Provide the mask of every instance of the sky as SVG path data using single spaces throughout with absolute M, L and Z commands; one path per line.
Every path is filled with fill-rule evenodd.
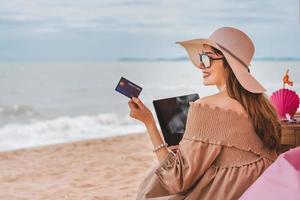
M 300 31 L 299 0 L 290 0 L 286 1 L 278 0 L 253 0 L 249 1 L 233 0 L 203 0 L 199 1 L 187 0 L 138 0 L 134 1 L 110 0 L 0 0 L 0 62 L 47 61 L 107 61 L 125 58 L 144 58 L 148 59 L 159 58 L 173 58 L 186 56 L 186 53 L 182 47 L 175 43 L 176 41 L 207 37 L 216 29 L 223 26 L 229 26 L 238 28 L 247 33 L 253 41 L 256 48 L 254 58 L 268 57 L 277 58 L 287 57 L 300 58 Z

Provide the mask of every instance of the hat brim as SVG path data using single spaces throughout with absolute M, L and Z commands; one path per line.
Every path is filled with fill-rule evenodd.
M 186 50 L 190 59 L 192 62 L 196 67 L 200 67 L 200 62 L 199 55 L 204 49 L 203 45 L 205 44 L 213 47 L 221 51 L 225 57 L 232 70 L 240 84 L 241 84 L 243 88 L 250 92 L 255 93 L 263 93 L 267 90 L 248 72 L 248 67 L 233 55 L 215 42 L 209 39 L 192 39 L 194 40 L 179 41 L 175 43 L 183 46 Z

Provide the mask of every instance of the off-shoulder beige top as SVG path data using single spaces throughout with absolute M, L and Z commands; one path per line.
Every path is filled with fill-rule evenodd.
M 168 148 L 169 152 L 166 158 L 162 163 L 158 163 L 145 177 L 145 178 L 139 186 L 136 200 L 152 199 L 167 200 L 178 200 L 182 199 L 189 200 L 212 200 L 216 199 L 229 200 L 237 200 L 243 193 L 263 172 L 267 167 L 273 163 L 278 156 L 275 151 L 266 149 L 262 142 L 255 132 L 252 122 L 249 116 L 230 110 L 191 101 L 187 117 L 186 129 L 182 139 L 178 145 L 172 148 Z

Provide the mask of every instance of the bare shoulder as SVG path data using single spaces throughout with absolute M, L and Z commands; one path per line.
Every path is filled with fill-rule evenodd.
M 229 97 L 223 96 L 216 94 L 208 96 L 207 96 L 200 98 L 195 101 L 195 103 L 198 103 L 208 105 L 212 107 L 219 107 L 226 110 L 231 110 L 241 114 L 247 115 L 246 111 L 245 110 L 241 104 L 236 100 Z
M 198 103 L 206 104 L 210 105 L 214 105 L 218 106 L 218 100 L 219 100 L 223 97 L 221 97 L 217 94 L 213 94 L 213 95 L 202 97 L 196 100 L 195 102 Z
M 213 95 L 209 96 L 202 97 L 196 100 L 195 103 L 199 103 L 204 104 L 212 105 L 212 100 L 214 100 L 214 99 Z

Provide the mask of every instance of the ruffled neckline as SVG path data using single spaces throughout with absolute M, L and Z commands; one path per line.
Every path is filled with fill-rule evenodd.
M 226 109 L 219 106 L 213 106 L 206 103 L 200 103 L 189 101 L 190 108 L 187 120 L 186 131 L 184 135 L 185 138 L 194 140 L 198 140 L 210 143 L 224 145 L 230 147 L 235 147 L 242 150 L 246 151 L 250 151 L 258 155 L 263 155 L 273 160 L 275 154 L 273 153 L 276 151 L 271 151 L 264 147 L 263 143 L 259 137 L 256 133 L 251 118 L 243 113 L 239 113 L 231 109 Z
M 234 116 L 238 118 L 242 118 L 248 120 L 250 120 L 250 116 L 248 115 L 244 115 L 246 114 L 239 113 L 231 109 L 226 109 L 218 106 L 214 106 L 207 104 L 202 103 L 198 103 L 191 101 L 189 102 L 190 106 L 199 107 L 197 108 L 202 108 L 214 111 L 215 112 L 225 113 L 223 114 Z

